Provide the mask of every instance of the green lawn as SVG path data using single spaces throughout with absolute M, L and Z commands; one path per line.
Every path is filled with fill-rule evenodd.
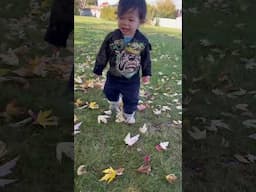
M 152 45 L 152 58 L 153 74 L 151 84 L 146 86 L 142 86 L 141 89 L 153 95 L 150 99 L 140 98 L 145 103 L 149 103 L 150 107 L 142 112 L 137 112 L 136 117 L 136 124 L 131 126 L 121 123 L 117 123 L 111 118 L 107 124 L 97 124 L 97 116 L 104 113 L 102 112 L 108 109 L 108 104 L 101 90 L 96 88 L 88 88 L 85 92 L 75 91 L 75 99 L 80 99 L 85 102 L 90 102 L 95 101 L 99 105 L 99 109 L 93 109 L 85 108 L 83 109 L 75 108 L 75 114 L 78 118 L 78 122 L 83 122 L 80 128 L 81 132 L 75 136 L 75 191 L 98 192 L 113 191 L 136 192 L 167 192 L 182 191 L 181 186 L 182 181 L 181 168 L 181 142 L 181 108 L 181 70 L 181 32 L 172 29 L 149 26 L 142 26 L 141 31 L 145 33 L 149 39 Z M 75 77 L 81 77 L 84 81 L 93 79 L 93 75 L 92 71 L 96 54 L 106 34 L 116 27 L 116 23 L 93 18 L 75 16 L 75 23 L 74 41 L 75 51 Z M 110 166 L 114 168 L 123 167 L 125 168 L 123 175 L 116 178 L 112 183 L 108 184 L 98 180 L 103 176 L 102 170 Z M 123 140 L 128 132 L 134 135 L 139 133 L 139 129 L 145 122 L 148 126 L 148 130 L 146 134 L 141 134 L 139 141 L 133 146 L 128 149 Z M 151 155 L 152 172 L 148 175 L 137 173 L 136 170 L 143 162 L 144 155 Z M 167 151 L 158 152 L 155 148 L 155 145 L 164 141 L 169 141 L 169 146 Z M 174 184 L 170 184 L 166 181 L 165 176 L 172 173 L 179 177 Z M 163 112 L 159 115 L 153 114 L 153 109 L 161 109 L 163 106 L 167 106 L 172 110 Z M 80 176 L 76 175 L 76 169 L 81 165 L 85 165 L 86 173 Z

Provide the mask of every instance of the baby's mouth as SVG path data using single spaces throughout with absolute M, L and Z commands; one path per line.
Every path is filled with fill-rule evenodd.
M 123 28 L 121 29 L 123 33 L 128 33 L 129 31 L 129 29 L 125 28 Z

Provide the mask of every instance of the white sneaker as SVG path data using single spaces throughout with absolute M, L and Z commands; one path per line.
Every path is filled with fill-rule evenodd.
M 135 113 L 129 114 L 124 113 L 125 121 L 127 124 L 133 124 L 137 121 L 135 121 L 135 116 L 134 118 Z

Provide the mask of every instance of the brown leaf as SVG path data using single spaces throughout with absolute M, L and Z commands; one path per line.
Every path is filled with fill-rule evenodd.
M 7 116 L 16 116 L 20 115 L 24 113 L 24 109 L 20 107 L 17 106 L 17 103 L 15 99 L 13 100 L 9 103 L 6 105 L 6 107 L 5 112 Z
M 177 176 L 174 174 L 170 174 L 166 176 L 167 181 L 171 184 L 172 184 L 177 180 Z
M 146 165 L 144 164 L 140 166 L 137 170 L 138 172 L 148 174 L 151 172 L 151 165 L 150 164 Z

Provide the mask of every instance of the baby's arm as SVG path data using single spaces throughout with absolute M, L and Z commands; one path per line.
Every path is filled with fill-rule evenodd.
M 98 76 L 101 76 L 103 71 L 106 66 L 109 59 L 109 48 L 108 43 L 111 33 L 107 35 L 102 44 L 96 58 L 95 67 L 94 65 L 93 73 Z
M 142 64 L 142 83 L 144 84 L 148 84 L 150 83 L 151 73 L 151 62 L 150 53 L 151 47 L 150 43 L 148 43 L 142 55 L 141 66 Z

